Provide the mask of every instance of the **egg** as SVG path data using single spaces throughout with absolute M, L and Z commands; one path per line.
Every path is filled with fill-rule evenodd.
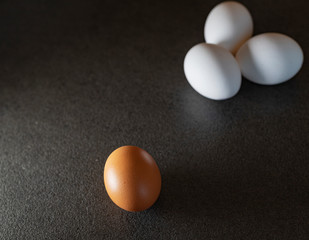
M 161 175 L 158 167 L 155 161 L 151 156 L 151 155 L 141 148 L 134 146 L 124 146 L 117 149 L 111 153 L 106 162 L 104 169 L 104 182 L 106 190 L 109 196 L 114 203 L 121 208 L 128 211 L 135 212 L 142 211 L 152 206 L 156 202 L 161 190 Z
M 236 58 L 240 66 L 243 76 L 249 80 L 256 83 L 266 85 L 273 85 L 282 83 L 292 78 L 300 70 L 303 63 L 303 53 L 301 48 L 297 42 L 288 36 L 278 33 L 265 33 L 256 36 L 247 41 L 239 50 L 236 55 Z
M 191 48 L 186 55 L 184 61 L 184 69 L 185 75 L 190 85 L 200 94 L 205 97 L 215 100 L 224 100 L 232 97 L 239 91 L 241 84 L 241 75 L 239 67 L 235 59 L 231 53 L 222 47 L 212 44 L 200 43 Z
M 207 18 L 205 23 L 204 32 L 205 41 L 212 44 L 216 44 L 225 48 L 235 54 L 236 52 L 243 43 L 252 36 L 253 32 L 253 21 L 251 16 L 249 12 L 246 7 L 241 4 L 237 2 L 232 1 L 228 1 L 219 4 L 212 9 Z

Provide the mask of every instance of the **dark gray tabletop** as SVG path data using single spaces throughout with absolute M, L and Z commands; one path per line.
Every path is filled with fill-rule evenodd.
M 309 239 L 309 94 L 308 67 L 306 54 L 309 50 L 308 17 L 307 0 L 261 0 L 243 1 L 253 15 L 256 34 L 264 32 L 282 32 L 296 39 L 303 48 L 305 55 L 305 62 L 301 70 L 292 80 L 277 86 L 260 86 L 244 80 L 239 94 L 230 100 L 214 101 L 202 97 L 189 86 L 183 72 L 183 60 L 186 53 L 193 45 L 203 41 L 203 27 L 207 14 L 219 1 L 210 0 L 190 1 L 27 1 L 0 1 L 0 239 L 214 239 Z M 135 145 L 145 149 L 156 159 L 162 175 L 162 192 L 156 204 L 148 210 L 138 213 L 128 213 L 112 203 L 105 190 L 102 175 L 106 159 L 113 150 L 123 145 Z

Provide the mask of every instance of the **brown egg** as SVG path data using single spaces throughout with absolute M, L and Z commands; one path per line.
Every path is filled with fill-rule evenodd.
M 111 153 L 106 162 L 104 170 L 104 183 L 108 194 L 112 201 L 121 208 L 133 212 L 142 211 L 152 206 L 159 196 L 161 188 L 161 177 L 159 169 L 154 159 L 144 150 L 135 146 L 124 146 L 117 149 Z

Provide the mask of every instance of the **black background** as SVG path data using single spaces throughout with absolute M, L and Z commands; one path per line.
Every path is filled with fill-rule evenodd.
M 278 86 L 260 86 L 244 80 L 239 94 L 227 101 L 213 101 L 202 97 L 189 86 L 183 72 L 183 60 L 186 53 L 193 45 L 203 41 L 204 22 L 209 12 L 219 1 L 210 0 L 192 1 L 72 1 L 25 1 L 13 0 L 0 2 L 0 239 L 101 239 L 105 238 L 132 239 L 308 239 L 309 233 L 309 136 L 309 86 L 306 56 L 309 47 L 307 0 L 262 0 L 242 1 L 252 13 L 256 35 L 263 32 L 282 32 L 292 37 L 304 48 L 305 60 L 302 70 L 291 80 Z M 148 210 L 138 213 L 128 213 L 112 203 L 105 190 L 102 175 L 106 159 L 113 150 L 123 145 L 135 145 L 143 148 L 155 158 L 162 174 L 162 192 L 156 204 Z

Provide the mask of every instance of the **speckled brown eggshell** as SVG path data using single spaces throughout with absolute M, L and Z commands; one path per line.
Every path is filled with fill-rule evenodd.
M 161 190 L 161 175 L 158 167 L 155 161 L 150 154 L 149 154 L 144 150 L 135 146 L 124 146 L 117 149 L 111 153 L 106 162 L 104 170 L 104 182 L 107 193 L 113 202 L 122 209 L 133 212 L 142 211 L 152 206 L 157 200 Z

